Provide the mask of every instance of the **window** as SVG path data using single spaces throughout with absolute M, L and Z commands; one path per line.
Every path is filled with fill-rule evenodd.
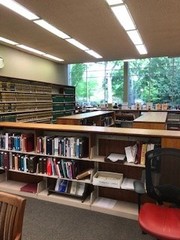
M 108 103 L 115 103 L 120 104 L 125 101 L 128 101 L 129 106 L 137 102 L 146 103 L 146 102 L 161 103 L 167 103 L 173 107 L 180 107 L 180 58 L 174 58 L 163 57 L 159 58 L 141 59 L 128 62 L 127 67 L 127 78 L 124 79 L 124 61 L 115 61 L 92 63 L 73 64 L 69 65 L 69 83 L 76 87 L 76 101 L 82 105 L 91 105 L 91 106 Z M 124 93 L 124 81 L 127 81 L 128 89 L 128 93 Z

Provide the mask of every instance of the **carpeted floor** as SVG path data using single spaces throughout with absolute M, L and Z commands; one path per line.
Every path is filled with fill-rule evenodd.
M 25 212 L 23 228 L 23 235 L 22 240 L 89 240 L 152 240 L 153 238 L 147 235 L 142 234 L 137 221 L 130 220 L 123 218 L 118 217 L 77 208 L 67 206 L 44 201 L 38 200 L 39 199 L 28 198 L 27 201 Z

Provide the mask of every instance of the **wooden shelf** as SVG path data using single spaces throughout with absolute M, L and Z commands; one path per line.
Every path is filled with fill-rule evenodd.
M 138 214 L 137 205 L 137 196 L 135 192 L 131 190 L 122 189 L 105 186 L 99 186 L 93 185 L 93 175 L 98 171 L 104 171 L 123 174 L 123 178 L 140 179 L 145 165 L 124 162 L 126 163 L 117 163 L 107 162 L 104 160 L 111 152 L 125 154 L 125 147 L 130 145 L 132 146 L 137 142 L 151 142 L 161 144 L 161 147 L 169 147 L 180 148 L 180 132 L 167 130 L 128 128 L 122 128 L 95 126 L 69 125 L 59 124 L 32 123 L 4 122 L 0 122 L 0 127 L 1 135 L 7 138 L 13 134 L 18 133 L 20 137 L 25 134 L 32 133 L 34 138 L 34 148 L 29 152 L 19 150 L 11 149 L 9 145 L 2 145 L 0 151 L 9 156 L 9 160 L 14 161 L 13 154 L 29 157 L 33 156 L 36 158 L 34 172 L 25 172 L 20 168 L 14 169 L 12 162 L 9 162 L 11 169 L 5 163 L 1 168 L 5 167 L 4 172 L 0 174 L 0 187 L 2 191 L 8 191 L 14 193 L 48 201 L 91 210 L 122 217 L 133 219 L 137 219 Z M 37 169 L 40 163 L 40 158 L 43 158 L 47 164 L 47 159 L 52 159 L 56 165 L 58 161 L 72 161 L 77 164 L 78 173 L 81 173 L 81 170 L 93 169 L 92 174 L 86 179 L 77 180 L 75 177 L 71 178 L 67 176 L 63 176 L 60 178 L 70 181 L 86 183 L 90 187 L 89 194 L 83 203 L 80 199 L 71 198 L 65 195 L 48 194 L 48 189 L 56 183 L 59 175 L 55 172 L 43 173 Z M 87 155 L 80 157 L 67 156 L 67 151 L 62 154 L 51 155 L 46 152 L 37 152 L 38 137 L 43 137 L 47 140 L 47 136 L 53 139 L 58 136 L 61 139 L 84 137 L 88 139 L 85 151 Z M 28 193 L 20 191 L 21 187 L 26 183 L 38 183 L 38 189 L 36 194 Z M 65 148 L 70 150 L 67 143 Z M 143 201 L 147 201 L 146 197 Z
M 30 117 L 30 121 L 39 122 L 44 122 L 51 123 L 55 120 L 57 116 L 60 116 L 74 113 L 75 109 L 75 88 L 71 86 L 60 85 L 28 80 L 15 78 L 5 77 L 0 77 L 0 117 L 1 121 L 22 121 L 28 122 Z M 65 105 L 67 100 L 69 107 L 64 107 L 63 111 L 61 111 L 61 108 L 58 108 L 59 112 L 54 114 L 53 110 L 54 106 L 53 97 L 62 96 L 63 101 Z M 46 118 L 46 116 L 39 114 L 35 117 L 31 118 L 30 113 L 41 112 L 43 111 L 51 114 L 51 117 Z M 67 112 L 67 108 L 68 108 L 68 114 Z
M 114 120 L 115 116 L 114 115 L 114 111 L 93 111 L 95 112 L 90 112 L 84 113 L 61 117 L 57 118 L 57 124 L 66 124 L 83 125 L 88 125 L 105 126 L 109 126 L 114 125 Z

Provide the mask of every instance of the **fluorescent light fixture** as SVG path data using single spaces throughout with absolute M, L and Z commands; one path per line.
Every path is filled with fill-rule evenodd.
M 101 58 L 103 57 L 94 51 L 92 50 L 86 50 L 85 52 L 91 55 L 96 58 Z
M 64 60 L 57 57 L 53 56 L 49 54 L 45 54 L 42 56 L 44 56 L 51 59 L 58 61 L 62 61 L 60 62 L 64 61 Z
M 121 5 L 117 6 L 111 7 L 112 10 L 118 20 L 123 27 L 126 31 L 129 30 L 135 30 L 136 28 L 136 27 L 130 13 L 129 14 L 128 8 L 124 5 Z
M 0 4 L 8 8 L 13 11 L 29 20 L 32 20 L 39 19 L 39 17 L 24 7 L 18 3 L 12 0 L 0 0 Z
M 132 31 L 127 31 L 127 33 L 134 44 L 135 45 L 142 45 L 143 43 L 142 39 L 138 31 L 139 30 L 130 30 Z
M 107 3 L 111 6 L 112 5 L 123 4 L 123 1 L 121 0 L 106 0 Z
M 63 39 L 70 38 L 69 36 L 55 27 L 44 20 L 42 19 L 38 20 L 35 20 L 34 23 L 38 24 L 40 26 L 50 32 Z
M 135 59 L 124 59 L 123 62 L 128 62 L 135 61 Z
M 19 47 L 23 49 L 37 54 L 42 55 L 46 53 L 43 52 L 30 47 L 23 45 L 20 44 L 16 46 Z
M 13 45 L 16 45 L 19 44 L 11 40 L 1 37 L 0 36 L 0 41 Z
M 79 48 L 84 51 L 88 50 L 88 48 L 87 47 L 76 40 L 72 38 L 67 39 L 65 40 L 67 41 L 78 48 Z
M 146 45 L 135 45 L 138 51 L 141 55 L 147 54 L 147 50 L 145 46 Z

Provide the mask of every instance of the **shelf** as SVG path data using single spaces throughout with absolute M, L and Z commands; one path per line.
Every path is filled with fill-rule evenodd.
M 123 163 L 105 161 L 105 158 L 111 153 L 125 154 L 125 147 L 132 146 L 136 143 L 157 143 L 164 147 L 169 147 L 180 148 L 180 132 L 176 131 L 149 129 L 117 128 L 113 127 L 72 125 L 36 123 L 10 122 L 0 122 L 1 135 L 2 139 L 0 152 L 5 152 L 1 156 L 6 156 L 5 160 L 11 159 L 19 163 L 14 157 L 14 154 L 21 155 L 21 161 L 23 160 L 24 165 L 16 165 L 9 162 L 10 167 L 15 169 L 8 169 L 8 164 L 3 165 L 6 169 L 4 173 L 0 175 L 0 187 L 2 190 L 43 200 L 104 213 L 126 218 L 137 220 L 138 212 L 137 199 L 137 195 L 134 191 L 127 189 L 122 189 L 119 185 L 115 188 L 107 184 L 102 186 L 93 185 L 93 175 L 101 171 L 106 172 L 110 172 L 112 177 L 114 173 L 130 179 L 140 180 L 144 169 L 144 165 L 125 162 Z M 73 198 L 67 195 L 54 193 L 49 194 L 48 189 L 54 191 L 59 176 L 59 179 L 66 180 L 70 182 L 84 183 L 88 185 L 88 193 L 85 200 Z M 9 144 L 3 145 L 3 139 L 7 139 L 15 133 L 19 133 L 19 136 L 29 136 L 34 145 L 28 148 L 30 152 L 27 152 L 27 147 L 8 150 L 13 147 Z M 32 194 L 20 191 L 21 187 L 26 183 L 39 183 L 39 187 L 36 194 Z M 74 155 L 74 150 L 78 148 L 78 144 L 77 139 L 82 137 L 86 138 L 85 144 L 81 146 L 85 155 Z M 88 170 L 93 169 L 87 179 L 76 180 L 76 175 Z M 31 163 L 36 163 L 28 171 L 27 173 L 18 169 L 27 171 L 26 164 L 32 155 Z M 53 148 L 55 142 L 59 144 L 57 148 Z M 143 202 L 149 201 L 147 197 L 144 197 Z M 69 145 L 71 139 L 73 144 L 75 145 Z M 63 150 L 59 156 L 59 149 Z M 42 146 L 46 146 L 46 150 L 43 149 Z M 21 143 L 23 142 L 23 139 L 19 139 Z M 45 164 L 41 165 L 43 159 Z M 26 135 L 33 132 L 33 135 Z M 68 141 L 58 141 L 62 139 Z M 19 149 L 25 149 L 20 152 Z M 72 186 L 70 184 L 68 189 Z M 46 171 L 43 170 L 44 166 Z M 57 153 L 54 155 L 51 153 Z
M 75 110 L 75 88 L 72 86 L 61 85 L 41 82 L 30 80 L 21 79 L 17 78 L 3 77 L 0 76 L 0 115 L 1 121 L 23 121 L 27 122 L 29 117 L 29 113 L 51 111 L 51 118 L 45 118 L 44 120 L 45 116 L 41 117 L 38 115 L 34 118 L 29 119 L 32 122 L 45 122 L 49 123 L 53 122 L 56 117 L 61 115 L 55 116 L 53 114 L 53 107 L 54 103 L 53 102 L 54 95 L 56 92 L 56 96 L 62 96 L 62 102 L 66 103 L 66 98 L 68 103 L 68 104 L 72 104 L 70 108 L 64 109 L 61 111 L 62 115 L 72 114 Z M 28 115 L 24 119 L 23 115 Z M 21 114 L 23 116 L 16 116 Z M 56 101 L 59 102 L 59 99 Z M 69 110 L 69 112 L 66 111 Z
M 130 219 L 137 220 L 138 216 L 138 208 L 136 203 L 132 203 L 128 202 L 118 201 L 106 198 L 97 198 L 91 206 L 91 210 L 99 212 L 113 215 Z

